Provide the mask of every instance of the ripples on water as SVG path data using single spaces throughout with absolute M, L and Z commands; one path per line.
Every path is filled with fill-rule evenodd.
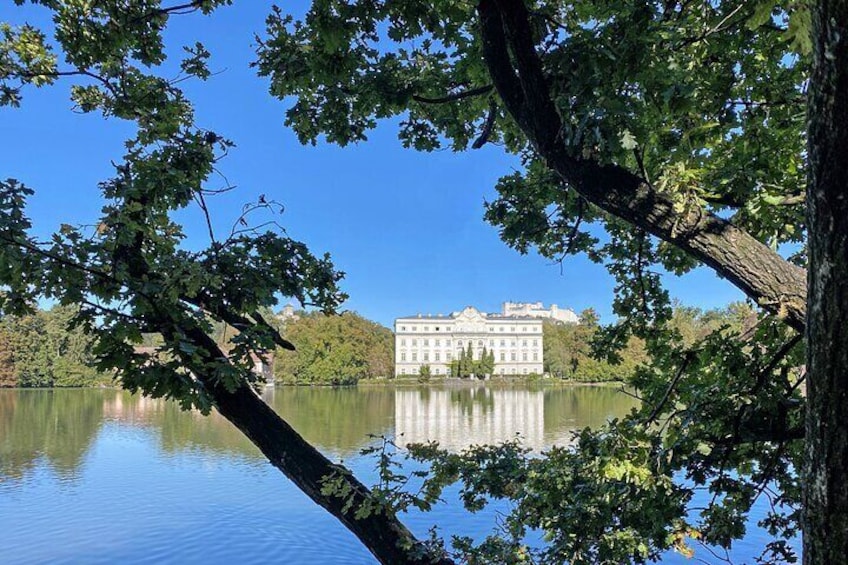
M 344 564 L 375 563 L 368 552 L 336 521 L 308 499 L 267 462 L 241 434 L 220 417 L 181 412 L 173 403 L 139 398 L 114 390 L 74 390 L 66 391 L 0 391 L 0 563 L 239 563 Z M 609 418 L 622 416 L 633 407 L 633 400 L 607 387 L 403 389 L 361 387 L 357 389 L 276 389 L 267 392 L 266 400 L 301 433 L 334 460 L 344 460 L 365 483 L 375 482 L 374 461 L 358 455 L 372 434 L 401 434 L 403 442 L 434 440 L 453 448 L 514 438 L 517 431 L 533 449 L 568 441 L 572 429 L 599 425 Z M 455 503 L 442 506 L 432 513 L 409 515 L 404 521 L 421 537 L 437 522 L 443 534 L 485 535 L 492 527 L 491 514 L 468 515 Z

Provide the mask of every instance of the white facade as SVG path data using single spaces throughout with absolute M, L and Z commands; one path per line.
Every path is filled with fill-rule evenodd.
M 579 323 L 579 318 L 572 309 L 560 309 L 555 303 L 546 309 L 542 302 L 529 303 L 513 302 L 503 302 L 502 314 L 505 316 L 516 316 L 542 318 L 549 319 L 565 323 Z
M 400 376 L 407 375 L 417 375 L 422 365 L 430 365 L 432 375 L 439 376 L 449 375 L 451 361 L 458 358 L 460 351 L 467 349 L 470 342 L 475 360 L 479 358 L 484 348 L 493 353 L 495 362 L 494 375 L 514 375 L 543 374 L 543 347 L 542 320 L 538 318 L 482 313 L 472 307 L 467 307 L 448 316 L 422 316 L 399 318 L 395 321 L 395 374 Z

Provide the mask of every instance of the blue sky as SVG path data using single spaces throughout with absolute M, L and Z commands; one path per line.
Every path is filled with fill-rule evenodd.
M 247 66 L 255 58 L 253 33 L 262 32 L 270 3 L 252 0 L 221 9 L 211 16 L 192 15 L 172 18 L 167 36 L 170 52 L 200 40 L 212 52 L 211 70 L 218 73 L 206 82 L 182 83 L 196 107 L 198 124 L 232 139 L 237 145 L 219 168 L 238 188 L 210 202 L 217 232 L 227 233 L 243 204 L 263 194 L 286 205 L 282 221 L 291 237 L 306 242 L 315 253 L 330 252 L 338 268 L 347 274 L 342 288 L 351 296 L 345 307 L 390 327 L 394 317 L 419 313 L 448 313 L 470 304 L 484 311 L 498 311 L 503 300 L 555 303 L 578 311 L 591 306 L 610 322 L 613 281 L 604 268 L 581 257 L 570 257 L 561 267 L 533 253 L 522 257 L 499 240 L 497 230 L 482 220 L 484 199 L 494 199 L 494 182 L 517 166 L 516 160 L 494 146 L 459 154 L 443 151 L 427 154 L 401 148 L 393 123 L 383 122 L 366 143 L 342 148 L 325 144 L 303 147 L 282 122 L 290 101 L 275 100 L 267 93 L 268 83 Z M 96 184 L 112 175 L 110 160 L 118 160 L 131 129 L 127 123 L 72 112 L 68 94 L 69 82 L 60 82 L 48 89 L 27 89 L 20 109 L 0 108 L 0 176 L 16 178 L 37 191 L 28 210 L 39 234 L 47 234 L 61 223 L 88 224 L 95 222 L 102 204 Z M 670 276 L 665 279 L 672 296 L 687 304 L 710 308 L 743 298 L 740 292 L 705 268 L 680 278 Z M 7 1 L 0 9 L 1 21 L 46 25 L 44 9 L 15 8 Z M 179 214 L 188 234 L 187 246 L 200 247 L 208 242 L 204 223 L 195 209 Z M 294 4 L 295 12 L 305 9 L 300 1 Z

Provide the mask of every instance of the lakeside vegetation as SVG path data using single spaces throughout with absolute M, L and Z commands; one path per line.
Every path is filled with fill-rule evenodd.
M 75 306 L 55 306 L 48 310 L 38 310 L 26 315 L 0 317 L 0 387 L 79 387 L 103 385 L 112 381 L 111 375 L 102 373 L 95 368 L 95 358 L 92 352 L 93 339 L 79 327 L 68 327 L 78 310 Z
M 300 312 L 297 317 L 279 324 L 282 332 L 296 347 L 295 352 L 277 348 L 274 358 L 274 375 L 277 385 L 351 385 L 363 382 L 394 380 L 394 336 L 391 330 L 354 312 L 331 316 L 316 312 Z M 111 384 L 112 378 L 94 368 L 96 360 L 92 350 L 93 340 L 79 327 L 68 327 L 78 308 L 73 306 L 56 306 L 21 316 L 6 316 L 0 320 L 0 387 L 84 387 Z M 598 339 L 602 328 L 594 309 L 581 311 L 579 324 L 564 324 L 546 320 L 543 325 L 544 373 L 558 380 L 586 383 L 615 382 L 630 382 L 639 367 L 649 361 L 642 339 L 631 336 L 614 358 L 606 356 Z M 757 315 L 749 305 L 740 302 L 718 309 L 707 310 L 674 304 L 670 325 L 684 345 L 692 345 L 714 331 L 724 328 L 739 332 L 752 327 Z M 452 373 L 463 380 L 493 374 L 494 358 L 490 355 L 479 361 L 464 353 L 452 363 Z M 218 323 L 213 334 L 220 347 L 227 350 L 238 331 Z M 445 378 L 433 376 L 425 364 L 423 374 L 418 376 L 417 382 L 435 382 Z M 162 339 L 150 334 L 144 336 L 143 346 L 158 346 Z M 542 375 L 515 377 L 524 380 L 534 380 Z

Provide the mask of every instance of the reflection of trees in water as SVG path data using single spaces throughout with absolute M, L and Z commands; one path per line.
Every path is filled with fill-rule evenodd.
M 42 459 L 62 478 L 74 478 L 100 427 L 103 417 L 104 391 L 94 390 L 12 390 L 0 392 L 0 479 L 7 478 L 20 479 Z
M 494 396 L 491 389 L 484 386 L 474 386 L 476 387 L 465 388 L 449 389 L 450 395 L 450 401 L 454 404 L 458 405 L 463 414 L 473 416 L 476 412 L 480 414 L 485 414 L 491 411 L 494 405 Z
M 265 399 L 307 439 L 321 449 L 339 457 L 351 457 L 371 441 L 368 435 L 406 432 L 402 442 L 441 438 L 447 447 L 511 439 L 520 430 L 531 448 L 568 440 L 570 429 L 601 426 L 607 419 L 624 415 L 636 404 L 633 399 L 609 387 L 494 387 L 482 385 L 459 388 L 423 387 L 419 388 L 365 387 L 340 389 L 318 388 L 284 388 L 266 391 Z M 42 461 L 63 477 L 74 477 L 104 421 L 152 430 L 163 451 L 173 453 L 189 450 L 209 451 L 264 461 L 255 447 L 234 427 L 215 413 L 209 416 L 184 412 L 173 402 L 145 398 L 117 390 L 0 390 L 0 478 L 20 478 Z
M 545 392 L 544 415 L 544 423 L 548 442 L 555 438 L 558 444 L 570 439 L 569 431 L 587 428 L 597 428 L 606 423 L 609 419 L 622 417 L 639 404 L 635 399 L 621 392 L 618 387 L 608 386 L 569 386 L 549 389 Z
M 385 388 L 341 389 L 299 387 L 265 390 L 264 399 L 309 441 L 319 448 L 345 457 L 357 454 L 360 449 L 370 442 L 369 434 L 387 433 L 391 427 L 394 408 L 393 391 Z M 158 427 L 163 450 L 170 452 L 189 450 L 208 450 L 259 460 L 263 459 L 259 451 L 240 431 L 214 412 L 207 417 L 195 412 L 186 413 L 172 402 L 123 395 L 120 409 L 123 413 L 122 419 L 135 425 Z
M 278 413 L 309 441 L 323 449 L 345 456 L 355 455 L 363 446 L 372 443 L 369 434 L 387 434 L 392 432 L 395 407 L 395 389 L 388 387 L 365 387 L 351 388 L 316 388 L 310 387 L 284 388 L 272 390 L 266 399 Z

